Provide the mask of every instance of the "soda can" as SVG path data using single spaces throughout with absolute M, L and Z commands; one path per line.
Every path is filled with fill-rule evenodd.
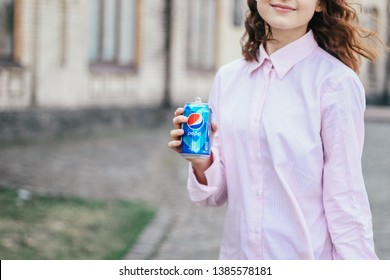
M 183 123 L 182 128 L 184 131 L 182 138 L 181 151 L 182 155 L 187 158 L 197 158 L 206 157 L 210 156 L 211 143 L 210 141 L 211 137 L 211 133 L 212 111 L 209 107 L 207 103 L 202 103 L 200 98 L 196 98 L 196 102 L 190 102 L 186 103 L 184 107 L 184 111 L 183 115 L 187 117 L 189 122 Z

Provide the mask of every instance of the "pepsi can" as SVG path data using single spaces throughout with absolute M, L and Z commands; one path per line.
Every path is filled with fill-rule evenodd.
M 211 137 L 211 133 L 212 111 L 209 107 L 207 103 L 202 103 L 200 98 L 197 98 L 195 102 L 190 102 L 186 103 L 184 107 L 184 111 L 183 115 L 187 117 L 188 119 L 187 123 L 183 123 L 182 128 L 184 131 L 182 138 L 181 151 L 182 155 L 187 158 L 195 158 L 206 157 L 210 156 L 211 143 L 210 141 Z

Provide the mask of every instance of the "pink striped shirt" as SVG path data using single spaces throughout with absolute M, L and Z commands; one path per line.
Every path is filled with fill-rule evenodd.
M 259 49 L 259 62 L 247 62 L 241 58 L 222 67 L 217 73 L 209 102 L 213 110 L 218 129 L 212 150 L 213 163 L 206 173 L 208 185 L 198 183 L 190 165 L 188 183 L 190 199 L 201 206 L 218 206 L 227 203 L 220 258 L 225 259 L 377 259 L 374 248 L 370 207 L 362 174 L 361 159 L 364 136 L 365 93 L 357 74 L 318 46 L 310 30 L 306 35 L 268 56 L 263 47 Z

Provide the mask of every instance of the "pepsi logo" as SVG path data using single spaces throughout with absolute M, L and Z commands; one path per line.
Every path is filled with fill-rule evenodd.
M 195 113 L 189 115 L 187 124 L 189 128 L 193 130 L 197 130 L 199 129 L 203 126 L 204 122 L 204 120 L 201 114 Z

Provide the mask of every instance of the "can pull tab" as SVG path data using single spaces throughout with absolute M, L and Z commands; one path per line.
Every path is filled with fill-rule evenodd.
M 195 99 L 195 103 L 201 103 L 202 102 L 200 97 L 196 97 Z

